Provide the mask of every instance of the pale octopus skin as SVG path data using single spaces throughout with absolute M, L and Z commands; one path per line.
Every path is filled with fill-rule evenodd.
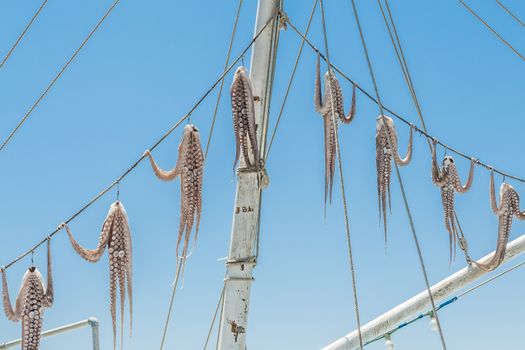
M 112 324 L 114 344 L 114 350 L 116 347 L 116 319 L 117 289 L 120 289 L 121 345 L 123 340 L 124 309 L 126 296 L 126 288 L 128 294 L 130 318 L 130 333 L 131 335 L 132 323 L 133 290 L 132 287 L 132 238 L 127 213 L 122 202 L 116 201 L 111 206 L 103 224 L 98 245 L 95 249 L 87 249 L 83 247 L 75 240 L 68 225 L 64 223 L 59 226 L 59 228 L 65 228 L 73 248 L 80 256 L 89 262 L 95 262 L 99 261 L 107 246 L 109 255 L 110 281 L 110 309 L 112 320 Z
M 236 153 L 233 167 L 234 171 L 240 156 L 241 151 L 247 167 L 259 170 L 260 162 L 260 156 L 257 142 L 254 101 L 250 78 L 245 67 L 241 66 L 236 70 L 230 90 L 232 109 L 233 122 L 236 145 Z M 250 158 L 248 144 L 250 145 L 253 153 L 253 162 Z
M 465 193 L 471 188 L 474 178 L 475 160 L 471 158 L 471 162 L 469 174 L 466 184 L 462 185 L 454 160 L 451 156 L 445 156 L 442 162 L 443 168 L 441 170 L 438 164 L 436 156 L 436 145 L 435 141 L 432 150 L 432 180 L 434 184 L 440 188 L 441 192 L 442 204 L 444 212 L 444 219 L 445 227 L 449 234 L 449 248 L 450 262 L 455 254 L 455 248 L 458 229 L 455 214 L 455 192 L 461 193 Z
M 391 209 L 390 188 L 392 168 L 391 167 L 391 158 L 400 166 L 405 166 L 409 164 L 411 160 L 412 154 L 413 128 L 410 128 L 410 133 L 408 149 L 405 157 L 402 159 L 398 152 L 398 139 L 393 120 L 389 117 L 384 115 L 377 118 L 376 127 L 376 156 L 377 178 L 377 188 L 378 196 L 379 214 L 383 219 L 385 242 L 385 246 L 387 241 L 387 204 L 390 211 Z M 389 147 L 391 142 L 393 150 Z
M 324 78 L 324 99 L 321 91 L 320 64 L 320 56 L 318 55 L 317 59 L 314 96 L 314 105 L 317 112 L 322 115 L 324 126 L 325 162 L 325 206 L 328 197 L 331 204 L 332 198 L 332 191 L 337 149 L 337 143 L 336 136 L 338 125 L 338 120 L 345 124 L 348 124 L 354 119 L 356 107 L 355 85 L 353 85 L 353 92 L 351 106 L 349 113 L 345 116 L 343 95 L 340 85 L 334 73 L 330 71 L 325 73 Z
M 497 206 L 494 183 L 494 176 L 491 172 L 490 185 L 490 196 L 491 208 L 493 211 L 499 218 L 497 246 L 493 258 L 488 262 L 484 264 L 474 262 L 475 265 L 484 270 L 491 271 L 495 269 L 503 262 L 511 229 L 513 216 L 520 220 L 525 220 L 525 211 L 520 211 L 519 206 L 519 196 L 515 189 L 510 184 L 503 182 L 500 187 L 500 206 Z
M 16 301 L 15 309 L 13 310 L 10 300 L 5 269 L 2 269 L 3 281 L 3 303 L 4 311 L 8 319 L 15 322 L 22 320 L 22 350 L 39 350 L 44 309 L 52 306 L 54 299 L 51 263 L 50 241 L 48 239 L 47 248 L 47 287 L 44 286 L 42 275 L 36 267 L 32 266 L 25 272 Z
M 145 154 L 149 157 L 151 165 L 156 176 L 160 179 L 166 181 L 170 181 L 179 176 L 181 177 L 181 185 L 180 220 L 176 251 L 178 258 L 180 243 L 184 234 L 184 243 L 181 258 L 183 263 L 188 254 L 188 245 L 191 232 L 194 224 L 196 225 L 195 232 L 194 243 L 197 239 L 202 209 L 202 194 L 203 178 L 204 158 L 202 150 L 199 131 L 195 126 L 190 124 L 185 126 L 184 131 L 183 138 L 179 145 L 178 152 L 178 159 L 175 168 L 169 171 L 162 170 L 156 163 L 149 150 Z

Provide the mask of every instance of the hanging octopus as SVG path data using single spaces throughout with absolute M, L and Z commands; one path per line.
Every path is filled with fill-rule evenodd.
M 389 210 L 391 210 L 390 188 L 391 176 L 391 158 L 400 166 L 404 166 L 408 165 L 411 159 L 412 153 L 413 129 L 410 127 L 410 135 L 408 149 L 405 158 L 401 158 L 398 152 L 398 140 L 397 135 L 392 118 L 384 115 L 377 118 L 376 129 L 376 155 L 377 177 L 377 185 L 379 208 L 379 216 L 383 218 L 385 245 L 387 241 L 387 202 Z M 391 143 L 393 150 L 390 148 Z
M 95 262 L 99 261 L 107 246 L 109 255 L 110 281 L 110 309 L 112 320 L 114 348 L 116 348 L 116 319 L 117 289 L 120 289 L 121 345 L 123 341 L 124 310 L 126 295 L 126 288 L 128 293 L 130 314 L 130 335 L 132 326 L 132 242 L 131 231 L 129 226 L 127 213 L 122 202 L 116 201 L 111 206 L 103 224 L 98 245 L 95 249 L 87 249 L 81 246 L 74 238 L 67 224 L 61 224 L 58 228 L 65 228 L 74 250 L 83 258 L 89 262 Z
M 445 227 L 449 234 L 449 245 L 450 261 L 452 261 L 453 253 L 453 245 L 455 248 L 457 233 L 458 235 L 454 204 L 455 202 L 455 192 L 464 193 L 468 191 L 473 183 L 475 163 L 474 159 L 471 160 L 470 170 L 468 179 L 465 185 L 462 186 L 454 160 L 451 156 L 445 156 L 442 162 L 443 168 L 440 170 L 436 157 L 436 143 L 434 140 L 434 146 L 432 149 L 432 182 L 441 189 L 441 195 L 444 212 Z
M 2 267 L 3 283 L 3 303 L 4 311 L 8 319 L 15 322 L 22 320 L 22 350 L 38 350 L 40 342 L 44 309 L 52 306 L 54 299 L 51 261 L 50 240 L 47 241 L 47 287 L 44 286 L 42 275 L 36 267 L 32 266 L 25 272 L 18 296 L 17 296 L 15 309 L 13 310 L 10 300 L 5 269 Z
M 236 145 L 236 154 L 233 167 L 234 171 L 242 150 L 243 157 L 248 168 L 252 168 L 258 171 L 260 164 L 260 158 L 257 141 L 254 104 L 251 83 L 249 76 L 245 67 L 241 66 L 236 69 L 230 91 L 231 96 L 233 120 Z M 253 154 L 253 162 L 250 160 L 248 142 L 250 144 Z
M 320 65 L 320 57 L 318 54 L 317 59 L 314 98 L 314 105 L 317 112 L 322 116 L 324 124 L 325 162 L 325 208 L 328 196 L 331 204 L 332 198 L 332 191 L 335 168 L 337 140 L 336 139 L 338 125 L 337 124 L 338 119 L 345 124 L 349 124 L 352 120 L 355 114 L 356 104 L 355 85 L 353 85 L 353 91 L 351 107 L 348 115 L 345 116 L 342 90 L 334 73 L 331 70 L 324 74 L 324 100 L 321 90 Z
M 178 159 L 175 168 L 169 171 L 162 170 L 156 163 L 148 149 L 145 154 L 149 157 L 151 165 L 156 176 L 160 179 L 166 181 L 170 181 L 179 176 L 181 177 L 181 197 L 180 222 L 176 249 L 177 257 L 179 257 L 179 247 L 184 234 L 184 242 L 181 259 L 183 269 L 186 257 L 188 256 L 188 245 L 190 236 L 194 223 L 196 224 L 194 245 L 197 239 L 202 208 L 202 186 L 204 159 L 200 139 L 200 135 L 198 129 L 193 125 L 186 125 L 184 129 L 184 135 L 178 149 Z
M 483 264 L 475 262 L 475 265 L 486 271 L 491 271 L 497 268 L 503 261 L 505 256 L 506 248 L 511 229 L 513 216 L 520 220 L 525 220 L 525 211 L 519 211 L 519 196 L 515 189 L 510 184 L 503 182 L 500 187 L 500 206 L 497 206 L 494 183 L 494 176 L 491 172 L 490 185 L 490 197 L 491 207 L 494 213 L 499 217 L 498 234 L 497 246 L 493 258 L 488 262 Z

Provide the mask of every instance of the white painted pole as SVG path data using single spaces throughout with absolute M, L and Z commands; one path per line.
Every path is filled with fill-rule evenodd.
M 425 290 L 408 300 L 366 324 L 361 328 L 362 336 L 365 343 L 392 330 L 402 323 L 408 321 L 419 314 L 427 312 L 431 309 L 428 292 Z M 481 277 L 488 273 L 472 265 L 461 270 L 432 286 L 431 289 L 435 302 L 443 301 L 452 297 L 460 290 Z M 323 350 L 353 350 L 359 348 L 359 343 L 357 329 L 331 344 L 323 348 Z M 504 262 L 509 261 L 521 255 L 525 252 L 525 235 L 522 235 L 508 244 Z M 479 262 L 484 263 L 488 262 L 493 256 L 494 252 L 482 258 Z
M 53 329 L 41 333 L 41 337 L 44 338 L 64 333 L 85 327 L 90 326 L 92 330 L 93 350 L 99 350 L 99 338 L 98 334 L 99 322 L 96 318 L 92 317 L 89 319 L 63 326 Z M 8 349 L 16 346 L 22 344 L 22 339 L 15 340 L 0 344 L 0 349 Z
M 219 326 L 219 350 L 245 350 L 248 315 L 251 285 L 253 281 L 253 271 L 256 261 L 256 256 L 261 198 L 261 191 L 257 172 L 246 170 L 244 161 L 242 156 L 239 170 L 236 197 L 234 209 L 230 248 L 226 269 L 225 286 L 222 317 Z M 273 79 L 273 58 L 276 54 L 279 29 L 275 22 L 267 25 L 265 29 L 253 45 L 250 68 L 250 76 L 253 92 L 258 142 L 261 158 L 266 142 L 266 132 Z M 281 0 L 258 0 L 255 34 L 259 32 L 276 14 L 281 5 Z

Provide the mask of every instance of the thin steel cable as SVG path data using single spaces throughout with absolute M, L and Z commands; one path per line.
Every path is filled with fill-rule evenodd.
M 274 140 L 284 111 L 284 108 L 288 98 L 298 65 L 304 46 L 306 40 L 302 39 L 291 74 L 285 93 L 274 128 L 266 151 L 266 160 L 268 157 Z M 311 11 L 305 33 L 305 35 L 309 35 L 308 34 L 317 6 L 319 0 L 314 0 L 314 4 Z
M 432 307 L 433 312 L 434 312 L 443 349 L 447 349 L 443 333 L 431 289 L 423 257 L 416 231 L 413 219 L 406 194 L 398 164 L 394 161 L 397 176 L 410 225 L 411 230 L 415 245 L 417 249 L 419 260 Z M 380 115 L 384 115 L 381 100 L 377 83 L 368 51 L 355 2 L 355 0 L 351 0 L 353 11 L 358 29 L 370 74 L 373 84 L 378 104 Z M 386 137 L 390 148 L 393 149 L 389 134 L 387 133 L 385 128 Z
M 13 45 L 0 64 L 0 69 L 3 67 L 9 58 L 23 38 L 27 32 L 46 5 L 48 1 L 49 0 L 44 0 L 38 9 L 30 20 Z
M 424 131 L 428 133 L 421 106 L 419 102 L 411 75 L 401 42 L 388 0 L 384 0 L 388 15 L 388 20 L 384 11 L 381 0 L 377 0 L 380 8 L 383 19 L 396 54 L 397 60 L 401 67 L 408 88 L 414 104 L 420 121 Z M 466 245 L 466 240 L 461 226 L 459 216 L 454 208 L 454 214 L 461 236 L 459 242 L 461 242 L 460 247 L 465 254 L 466 260 L 470 265 L 471 260 L 468 254 Z M 427 138 L 428 145 L 431 152 L 433 148 L 431 140 Z M 454 232 L 458 237 L 458 231 Z M 445 148 L 445 154 L 447 149 Z
M 470 160 L 473 158 L 476 160 L 476 164 L 488 170 L 493 171 L 501 175 L 519 182 L 525 183 L 525 179 L 511 174 L 495 168 L 487 163 L 480 161 L 479 158 L 470 156 L 452 146 L 441 141 L 436 137 L 426 132 L 421 128 L 414 125 L 409 121 L 398 113 L 386 106 L 382 105 L 383 109 L 405 124 L 411 127 L 420 134 L 431 140 L 434 140 L 438 144 L 455 154 L 465 159 Z M 356 86 L 356 88 L 374 103 L 378 105 L 378 100 L 374 97 L 354 80 L 350 78 L 347 74 L 334 64 L 331 62 L 331 67 L 346 80 L 350 83 Z M 289 20 L 288 25 L 297 35 L 304 39 L 308 46 L 326 62 L 326 58 L 324 54 Z
M 224 299 L 225 286 L 225 282 L 222 288 L 220 297 L 215 310 L 208 332 L 205 343 L 202 350 L 206 350 L 210 339 L 212 334 L 216 319 Z
M 162 337 L 160 346 L 160 350 L 162 350 L 164 346 L 165 341 L 168 327 L 175 298 L 177 289 L 178 289 L 178 282 L 181 269 L 181 268 L 183 264 L 183 257 L 180 257 L 180 262 L 179 260 L 178 268 L 176 274 L 175 281 L 173 285 L 173 289 L 170 301 L 165 323 Z M 176 258 L 179 259 L 179 257 Z
M 200 105 L 211 93 L 220 82 L 241 59 L 243 55 L 247 52 L 263 31 L 270 22 L 269 20 L 258 33 L 254 37 L 241 53 L 219 77 L 186 114 L 180 119 L 163 135 L 149 148 L 150 151 L 154 150 L 157 146 L 163 142 L 166 138 L 172 134 L 174 130 L 186 120 Z M 134 162 L 128 169 L 113 182 L 98 194 L 73 215 L 63 222 L 67 224 L 72 221 L 104 195 L 124 179 L 128 174 L 132 172 L 135 168 L 145 157 L 143 154 L 139 159 Z M 61 230 L 57 228 L 34 246 L 26 251 L 4 266 L 6 270 L 14 264 L 19 261 L 46 242 L 47 239 L 51 238 Z
M 46 88 L 22 118 L 16 126 L 2 143 L 0 146 L 0 151 L 2 151 L 11 140 L 15 134 L 19 129 L 26 121 L 41 101 L 43 100 L 50 90 L 59 79 L 72 62 L 76 57 L 81 50 L 87 43 L 93 35 L 98 29 L 110 14 L 116 6 L 121 0 L 115 0 L 88 35 L 77 49 L 48 85 Z
M 335 116 L 334 112 L 335 112 L 331 82 L 331 78 L 327 79 L 329 85 L 332 121 L 334 124 L 334 129 L 338 162 L 339 174 L 344 212 L 345 226 L 345 230 L 347 243 L 349 263 L 351 272 L 353 295 L 355 311 L 360 348 L 362 350 L 363 348 L 363 340 L 361 332 L 361 327 L 357 288 L 356 275 L 353 257 L 349 223 L 349 219 L 344 182 L 344 178 L 339 139 L 339 134 L 337 125 L 338 121 Z M 321 11 L 322 25 L 325 46 L 326 54 L 326 58 L 329 74 L 330 78 L 332 74 L 329 56 L 329 49 L 326 26 L 325 14 L 323 0 L 319 2 Z
M 224 297 L 223 295 L 223 300 L 221 301 L 221 305 L 219 317 L 219 323 L 218 327 L 217 332 L 216 344 L 215 349 L 218 350 L 219 346 L 220 339 L 222 327 L 221 321 L 222 319 L 224 308 Z M 225 282 L 226 284 L 226 281 Z
M 204 158 L 207 159 L 210 144 L 213 133 L 217 115 L 222 95 L 225 80 L 224 77 L 221 81 L 214 110 L 211 126 L 205 149 L 205 154 Z M 243 0 L 239 0 L 239 2 L 237 10 L 233 28 L 230 40 L 224 67 L 225 71 L 227 69 L 233 45 L 241 10 L 243 4 Z
M 505 6 L 498 0 L 496 0 L 497 4 L 505 10 L 511 17 L 523 27 L 525 28 L 525 23 L 521 20 L 515 15 Z
M 525 61 L 525 57 L 507 41 L 493 28 L 485 21 L 470 7 L 462 0 L 458 0 L 467 10 L 481 22 L 494 34 L 508 47 L 522 60 Z

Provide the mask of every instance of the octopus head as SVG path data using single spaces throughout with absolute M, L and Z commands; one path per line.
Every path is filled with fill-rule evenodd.
M 385 115 L 381 115 L 377 118 L 376 127 L 376 131 L 379 131 L 385 125 L 388 127 L 393 127 L 394 124 L 393 119 Z
M 248 79 L 248 73 L 247 69 L 243 66 L 239 66 L 236 70 L 234 76 L 234 80 L 238 79 L 239 78 L 243 78 Z
M 509 184 L 505 182 L 503 182 L 500 187 L 500 197 L 502 198 L 504 194 L 508 192 L 509 191 L 515 191 L 513 187 Z
M 28 278 L 32 277 L 32 278 L 36 277 L 40 283 L 43 288 L 43 285 L 44 287 L 43 278 L 40 272 L 36 267 L 37 266 L 30 266 L 23 276 L 22 285 L 21 283 L 21 288 L 25 285 Z
M 329 83 L 329 79 L 331 76 L 331 81 L 334 81 L 336 78 L 335 73 L 332 71 L 327 71 L 324 76 L 324 83 L 327 84 Z
M 191 141 L 192 140 L 199 142 L 200 138 L 199 132 L 198 128 L 194 125 L 193 124 L 189 124 L 184 127 L 184 129 L 183 142 L 187 143 Z
M 452 166 L 454 163 L 454 159 L 450 156 L 445 156 L 442 162 L 444 170 L 447 172 L 449 171 L 449 166 Z

